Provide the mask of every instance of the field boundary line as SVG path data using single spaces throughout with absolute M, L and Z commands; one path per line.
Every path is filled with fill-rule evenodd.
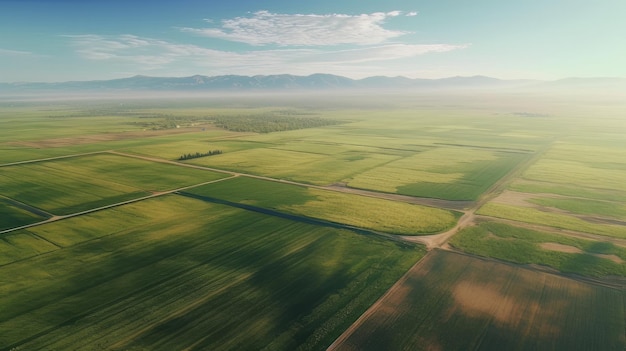
M 626 238 L 615 237 L 597 234 L 550 226 L 515 220 L 507 218 L 485 215 L 476 215 L 477 219 L 485 221 L 486 220 L 503 223 L 538 231 L 542 231 L 555 234 L 577 238 L 589 240 L 610 242 L 619 246 L 626 247 Z
M 77 157 L 93 155 L 109 153 L 110 151 L 104 150 L 106 151 L 99 151 L 84 153 L 67 155 L 51 157 L 47 158 L 30 160 L 13 162 L 11 163 L 0 164 L 0 167 L 6 167 L 25 164 L 43 162 L 56 160 L 61 159 Z
M 176 194 L 202 201 L 224 205 L 258 213 L 313 225 L 315 225 L 339 229 L 349 230 L 361 235 L 369 235 L 400 243 L 412 245 L 417 243 L 406 240 L 400 235 L 382 232 L 331 221 L 318 218 L 278 211 L 273 209 L 238 203 L 206 196 L 186 192 L 176 192 Z
M 447 200 L 421 197 L 415 197 L 407 195 L 379 192 L 355 188 L 345 187 L 341 187 L 330 185 L 317 185 L 259 175 L 252 174 L 209 167 L 146 156 L 131 154 L 110 150 L 108 153 L 116 155 L 156 162 L 191 168 L 244 177 L 292 185 L 302 187 L 351 194 L 393 201 L 438 208 L 447 210 L 460 211 L 469 204 L 465 201 Z
M 430 251 L 420 259 L 412 266 L 380 297 L 356 320 L 325 350 L 327 351 L 331 351 L 335 350 L 345 342 L 364 321 L 377 311 L 380 306 L 387 297 L 392 294 L 407 281 L 414 271 L 419 269 L 428 256 L 432 255 L 432 251 Z
M 199 186 L 205 185 L 231 179 L 237 177 L 237 175 L 232 175 L 231 177 L 227 177 L 196 184 L 179 188 L 164 191 L 155 193 L 145 196 L 121 202 L 103 206 L 71 214 L 59 216 L 54 216 L 46 220 L 34 223 L 0 231 L 0 235 L 9 233 L 15 231 L 29 228 L 54 222 L 95 212 L 121 206 L 141 201 L 175 193 L 184 190 Z
M 50 218 L 55 216 L 55 215 L 42 209 L 36 207 L 20 201 L 14 199 L 0 194 L 0 202 L 5 202 L 27 211 L 38 216 Z
M 597 278 L 589 276 L 580 275 L 575 273 L 565 273 L 551 267 L 532 263 L 526 264 L 511 262 L 492 257 L 487 257 L 465 252 L 455 248 L 439 248 L 438 250 L 452 253 L 487 262 L 492 262 L 501 264 L 516 268 L 535 272 L 539 272 L 564 278 L 580 282 L 604 287 L 617 290 L 622 290 L 626 288 L 626 277 L 618 277 L 614 279 Z

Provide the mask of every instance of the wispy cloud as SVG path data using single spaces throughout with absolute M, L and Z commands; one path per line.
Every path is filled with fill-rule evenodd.
M 84 59 L 110 63 L 125 71 L 170 75 L 193 74 L 244 74 L 249 75 L 287 73 L 298 74 L 331 73 L 356 77 L 393 73 L 398 74 L 409 65 L 416 65 L 412 59 L 421 55 L 465 49 L 470 44 L 412 44 L 398 38 L 409 32 L 382 28 L 386 19 L 401 16 L 415 17 L 415 12 L 406 13 L 399 11 L 373 13 L 355 16 L 339 14 L 325 15 L 291 15 L 277 14 L 261 11 L 249 16 L 223 20 L 218 27 L 197 29 L 185 28 L 181 30 L 211 37 L 250 44 L 249 50 L 225 51 L 219 46 L 212 47 L 178 43 L 128 34 L 107 36 L 92 34 L 67 36 L 76 52 Z M 394 67 L 394 61 L 403 61 L 403 66 Z M 216 45 L 213 41 L 204 45 Z M 198 43 L 204 40 L 193 38 Z
M 387 18 L 400 16 L 403 12 L 397 11 L 356 15 L 334 14 L 319 15 L 315 14 L 278 14 L 265 11 L 258 11 L 247 17 L 238 17 L 221 21 L 221 26 L 204 28 L 179 28 L 184 32 L 194 33 L 203 36 L 244 43 L 257 46 L 272 44 L 282 46 L 323 46 L 347 44 L 366 45 L 380 44 L 390 39 L 402 36 L 409 33 L 404 31 L 386 29 L 382 26 Z
M 34 54 L 32 52 L 16 50 L 4 49 L 0 48 L 0 56 L 29 56 Z
M 355 63 L 366 62 L 385 61 L 421 55 L 433 52 L 443 52 L 466 48 L 468 45 L 435 44 L 425 45 L 391 44 L 376 46 L 361 47 L 347 50 L 329 50 L 297 48 L 293 49 L 259 50 L 240 52 L 221 51 L 188 44 L 178 44 L 156 39 L 144 38 L 132 35 L 109 36 L 91 35 L 66 36 L 71 38 L 76 51 L 86 59 L 95 60 L 114 60 L 145 65 L 144 69 L 156 69 L 182 61 L 191 61 L 198 65 L 205 66 L 223 66 L 250 65 L 258 67 L 266 63 L 292 64 L 310 62 Z

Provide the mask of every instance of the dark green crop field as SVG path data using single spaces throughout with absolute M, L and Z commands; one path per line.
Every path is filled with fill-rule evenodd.
M 169 190 L 218 179 L 226 176 L 224 175 L 207 171 L 152 162 L 110 154 L 91 155 L 15 165 L 2 167 L 0 175 L 0 194 L 55 214 L 62 215 L 91 209 L 148 195 L 153 192 Z
M 424 254 L 423 250 L 345 231 L 318 227 L 171 195 L 117 208 L 117 213 L 110 210 L 84 216 L 85 222 L 67 225 L 77 232 L 94 228 L 98 233 L 95 237 L 64 244 L 51 252 L 0 266 L 3 283 L 0 287 L 0 349 L 148 349 L 152 350 L 199 349 L 223 350 L 244 349 L 323 349 Z M 36 233 L 43 236 L 47 231 L 45 225 L 36 228 Z M 133 224 L 120 215 L 139 217 Z M 12 253 L 0 251 L 5 262 Z

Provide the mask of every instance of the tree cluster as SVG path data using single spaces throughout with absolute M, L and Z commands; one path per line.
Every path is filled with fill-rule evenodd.
M 193 159 L 197 158 L 210 156 L 222 154 L 222 150 L 212 150 L 205 153 L 200 153 L 200 152 L 185 154 L 181 155 L 178 159 L 179 161 Z
M 339 124 L 344 122 L 335 120 L 319 118 L 320 117 L 298 117 L 286 115 L 266 114 L 261 114 L 257 115 L 244 115 L 218 116 L 214 117 L 214 125 L 231 131 L 242 132 L 250 132 L 263 133 L 320 127 Z

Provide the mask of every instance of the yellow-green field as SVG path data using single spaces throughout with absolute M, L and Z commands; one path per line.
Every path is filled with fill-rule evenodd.
M 297 186 L 283 183 L 260 180 L 242 177 L 238 177 L 217 183 L 195 188 L 188 191 L 194 194 L 283 211 L 291 214 L 322 219 L 329 221 L 372 230 L 396 234 L 415 235 L 440 232 L 450 228 L 454 225 L 459 215 L 450 211 L 434 208 L 357 195 Z

